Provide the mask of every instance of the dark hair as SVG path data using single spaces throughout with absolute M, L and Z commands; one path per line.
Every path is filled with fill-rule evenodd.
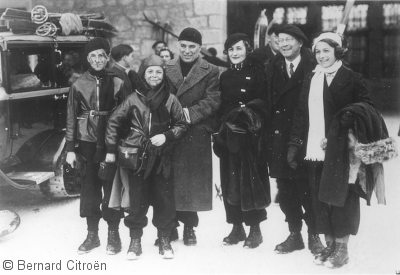
M 347 52 L 347 49 L 338 45 L 336 42 L 331 39 L 324 38 L 317 42 L 324 42 L 328 44 L 330 46 L 334 48 L 334 54 L 336 59 L 341 60 L 342 60 Z M 313 54 L 315 55 L 315 48 Z
M 155 41 L 152 46 L 152 49 L 155 49 L 156 46 L 161 43 L 164 44 L 165 47 L 166 44 L 167 43 L 161 40 L 157 40 L 159 41 Z
M 128 55 L 132 53 L 133 52 L 133 48 L 129 45 L 125 44 L 121 44 L 112 48 L 111 53 L 111 57 L 117 62 L 119 62 L 123 57 Z
M 174 55 L 172 51 L 167 47 L 162 47 L 164 48 L 161 48 L 159 52 L 159 57 L 162 51 L 168 51 L 170 54 L 171 59 L 175 58 L 174 57 Z
M 241 40 L 237 42 L 243 41 L 244 44 L 246 49 L 246 55 L 247 55 L 252 52 L 253 52 L 253 47 L 251 46 L 249 41 L 245 40 Z M 225 50 L 223 52 L 226 56 L 228 53 L 228 51 L 229 49 Z M 237 43 L 236 41 L 235 45 Z
M 215 48 L 211 47 L 207 49 L 209 53 L 213 56 L 217 56 L 217 50 Z

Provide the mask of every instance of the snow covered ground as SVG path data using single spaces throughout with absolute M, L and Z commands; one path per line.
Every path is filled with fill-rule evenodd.
M 171 260 L 162 260 L 158 254 L 158 248 L 153 245 L 157 230 L 150 224 L 146 227 L 142 241 L 143 253 L 138 261 L 126 261 L 125 256 L 130 240 L 127 228 L 121 223 L 121 235 L 124 249 L 120 254 L 113 256 L 106 255 L 105 248 L 107 235 L 106 224 L 101 222 L 100 229 L 101 247 L 86 255 L 77 255 L 76 249 L 86 236 L 86 226 L 84 220 L 79 217 L 79 199 L 62 200 L 54 201 L 43 198 L 39 191 L 20 191 L 4 186 L 0 186 L 0 209 L 9 209 L 17 211 L 21 217 L 21 225 L 16 232 L 0 240 L 0 274 L 73 274 L 138 274 L 396 274 L 400 273 L 400 158 L 385 164 L 387 206 L 377 205 L 375 199 L 369 208 L 362 200 L 360 233 L 355 237 L 351 237 L 349 245 L 350 263 L 342 268 L 334 270 L 313 264 L 313 258 L 307 249 L 284 255 L 278 255 L 273 252 L 275 245 L 287 237 L 288 231 L 283 214 L 276 203 L 268 207 L 268 220 L 261 224 L 264 241 L 260 247 L 252 250 L 243 248 L 241 243 L 235 246 L 222 246 L 222 239 L 230 232 L 230 226 L 226 224 L 223 203 L 215 197 L 213 211 L 200 213 L 200 224 L 196 231 L 199 245 L 192 247 L 185 247 L 181 239 L 172 244 L 175 251 L 175 258 Z M 26 270 L 18 270 L 18 261 L 21 269 L 23 261 L 27 263 L 61 263 L 61 271 L 38 271 Z M 395 116 L 384 116 L 391 136 L 396 136 L 400 120 Z M 104 270 L 86 270 L 90 265 L 94 268 L 97 262 Z M 9 259 L 13 262 L 12 271 L 6 270 L 10 265 Z M 308 242 L 305 228 L 303 231 L 304 241 Z M 181 238 L 183 229 L 181 225 L 178 229 Z M 152 211 L 147 214 L 151 219 Z

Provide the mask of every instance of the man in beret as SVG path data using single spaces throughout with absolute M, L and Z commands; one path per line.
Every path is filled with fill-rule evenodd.
M 78 253 L 81 254 L 89 252 L 100 245 L 98 233 L 99 222 L 102 216 L 108 225 L 107 254 L 115 254 L 121 251 L 121 242 L 119 234 L 119 225 L 123 212 L 108 208 L 108 203 L 111 191 L 112 181 L 101 180 L 98 176 L 99 163 L 105 159 L 105 132 L 107 120 L 110 113 L 116 105 L 118 96 L 123 92 L 121 85 L 115 85 L 115 76 L 105 70 L 109 58 L 110 48 L 108 41 L 103 38 L 95 38 L 87 43 L 86 48 L 87 60 L 90 66 L 88 70 L 74 82 L 70 88 L 67 106 L 66 137 L 66 161 L 73 169 L 76 165 L 76 153 L 80 154 L 85 160 L 86 170 L 82 180 L 80 203 L 80 216 L 86 218 L 88 234 L 85 240 L 78 248 Z
M 180 34 L 178 41 L 179 57 L 168 62 L 166 66 L 166 73 L 176 89 L 176 94 L 183 108 L 189 127 L 188 131 L 175 147 L 172 158 L 173 172 L 172 179 L 175 189 L 175 201 L 178 220 L 184 224 L 183 237 L 184 245 L 197 245 L 196 235 L 193 228 L 197 226 L 199 222 L 197 211 L 207 211 L 212 209 L 212 166 L 211 135 L 214 116 L 220 104 L 219 78 L 219 71 L 217 67 L 207 62 L 200 57 L 200 48 L 202 44 L 202 37 L 199 31 L 193 28 L 185 28 Z
M 306 169 L 305 165 L 297 152 L 288 151 L 288 145 L 294 111 L 297 106 L 303 82 L 304 77 L 314 69 L 315 62 L 310 50 L 304 47 L 308 40 L 304 33 L 295 25 L 283 25 L 277 29 L 279 52 L 267 66 L 267 75 L 268 91 L 272 102 L 271 111 L 272 120 L 268 135 L 269 169 L 271 178 L 276 178 L 278 189 L 280 207 L 286 218 L 290 233 L 287 239 L 276 246 L 275 251 L 279 253 L 288 253 L 305 248 L 301 233 L 303 218 L 308 226 L 308 247 L 313 254 L 319 253 L 323 247 L 318 235 L 315 231 L 315 224 Z M 297 162 L 293 162 L 289 165 L 287 159 L 289 154 L 294 154 L 298 156 Z

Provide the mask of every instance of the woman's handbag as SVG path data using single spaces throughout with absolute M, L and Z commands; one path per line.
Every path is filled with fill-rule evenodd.
M 143 147 L 138 147 L 118 146 L 118 164 L 120 167 L 130 169 L 138 173 L 146 168 L 147 161 L 148 157 L 148 154 L 147 149 L 150 141 L 146 141 Z

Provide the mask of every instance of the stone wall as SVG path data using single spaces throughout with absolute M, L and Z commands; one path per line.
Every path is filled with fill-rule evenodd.
M 160 32 L 143 18 L 143 11 L 151 19 L 159 22 L 163 24 L 168 23 L 175 34 L 179 35 L 182 29 L 190 26 L 199 29 L 203 36 L 203 44 L 206 48 L 210 47 L 214 47 L 218 50 L 218 55 L 222 57 L 223 43 L 226 38 L 227 4 L 227 0 L 32 0 L 32 6 L 40 4 L 46 6 L 49 12 L 63 12 L 84 13 L 103 12 L 108 20 L 118 29 L 119 35 L 113 39 L 112 44 L 116 45 L 120 43 L 124 43 L 132 45 L 135 49 L 136 57 L 134 68 L 137 69 L 140 64 L 140 60 L 146 56 L 152 53 L 151 45 L 159 38 Z M 168 34 L 168 45 L 175 52 L 177 52 L 177 40 Z

